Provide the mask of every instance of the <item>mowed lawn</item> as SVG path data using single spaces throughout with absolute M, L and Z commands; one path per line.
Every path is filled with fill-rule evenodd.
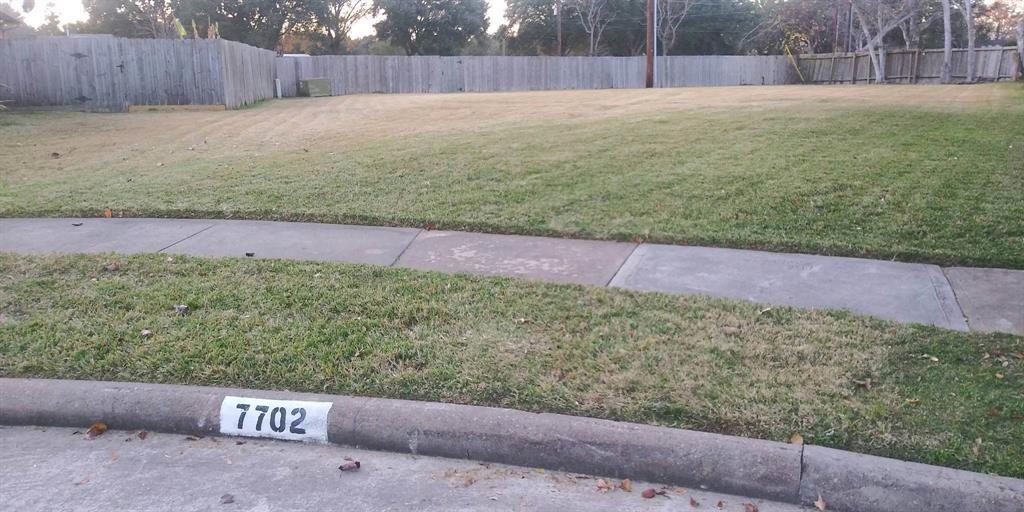
M 1007 335 L 980 335 L 898 324 L 842 313 L 765 307 L 744 302 L 423 272 L 368 266 L 150 255 L 0 256 L 0 376 L 100 379 L 283 389 L 479 404 L 625 420 L 786 441 L 797 432 L 809 443 L 1024 478 L 1024 338 Z M 192 314 L 178 317 L 172 305 L 189 304 Z
M 827 86 L 743 87 L 429 95 L 371 95 L 275 101 L 242 111 L 111 114 L 62 113 L 0 114 L 0 216 L 98 216 L 106 207 L 123 216 L 213 217 L 275 219 L 395 225 L 782 250 L 967 265 L 1024 268 L 1024 90 L 1019 83 L 970 86 Z

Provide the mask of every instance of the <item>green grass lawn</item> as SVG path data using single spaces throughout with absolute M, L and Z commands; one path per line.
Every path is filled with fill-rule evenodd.
M 431 224 L 440 228 L 782 250 L 964 265 L 1024 268 L 1024 87 L 1013 83 L 947 89 L 982 101 L 902 105 L 921 95 L 948 90 L 913 86 L 826 88 L 803 87 L 800 95 L 824 91 L 835 97 L 827 101 L 759 100 L 756 104 L 670 105 L 662 109 L 600 113 L 593 105 L 569 106 L 550 116 L 529 115 L 529 109 L 594 97 L 656 102 L 692 92 L 602 91 L 500 95 L 373 96 L 278 102 L 243 111 L 120 115 L 58 114 L 15 115 L 11 124 L 0 126 L 0 216 L 98 215 L 105 207 L 125 216 L 228 217 L 421 226 Z M 429 109 L 350 114 L 358 106 L 384 109 L 391 101 L 431 101 Z M 518 100 L 524 115 L 488 110 Z M 736 87 L 717 95 L 764 94 L 765 89 Z M 897 97 L 889 104 L 859 100 L 859 96 L 882 94 Z M 481 120 L 447 120 L 459 113 Z
M 800 433 L 808 443 L 1024 478 L 1024 337 L 983 335 L 895 324 L 839 312 L 818 312 L 711 299 L 340 264 L 179 257 L 91 255 L 36 257 L 0 254 L 0 376 L 117 380 L 237 386 L 455 402 L 599 417 L 778 440 Z M 193 313 L 177 317 L 173 304 L 188 303 Z

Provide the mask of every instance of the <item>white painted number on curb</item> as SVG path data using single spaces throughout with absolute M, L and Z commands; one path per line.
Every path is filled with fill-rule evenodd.
M 333 404 L 329 402 L 323 402 L 280 400 L 226 396 L 221 404 L 220 415 L 220 433 L 227 435 L 235 435 L 253 437 L 265 437 L 299 441 L 327 443 L 328 414 Z

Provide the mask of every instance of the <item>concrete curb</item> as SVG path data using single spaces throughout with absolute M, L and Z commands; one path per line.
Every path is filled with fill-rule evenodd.
M 622 478 L 632 478 L 793 503 L 810 504 L 821 494 L 828 502 L 828 510 L 865 512 L 903 510 L 957 511 L 1024 510 L 1024 480 L 985 475 L 833 450 L 683 430 L 553 414 L 539 414 L 505 409 L 426 402 L 256 390 L 152 384 L 28 379 L 0 379 L 0 424 L 83 427 L 100 420 L 117 429 L 140 429 L 174 433 L 220 434 L 220 402 L 228 395 L 332 402 L 328 426 L 328 441 L 362 448 L 501 463 Z

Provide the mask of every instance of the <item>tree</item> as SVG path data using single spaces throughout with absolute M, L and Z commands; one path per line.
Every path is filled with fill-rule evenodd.
M 974 82 L 976 78 L 975 62 L 976 58 L 975 46 L 976 42 L 976 33 L 975 24 L 974 5 L 973 0 L 963 0 L 963 14 L 967 28 L 967 74 L 966 76 L 967 82 Z
M 378 38 L 404 49 L 407 55 L 455 55 L 475 37 L 485 34 L 488 24 L 486 16 L 487 4 L 485 0 L 374 0 L 374 15 L 384 14 L 385 18 L 375 25 Z
M 887 35 L 916 12 L 916 0 L 852 0 L 852 6 L 864 35 L 868 52 L 875 71 L 876 83 L 885 83 L 885 57 L 884 40 Z
M 939 2 L 935 0 L 916 0 L 913 14 L 900 24 L 900 29 L 906 50 L 922 48 L 922 33 L 931 26 L 933 22 L 941 16 L 941 6 Z
M 366 0 L 310 0 L 308 8 L 310 15 L 310 32 L 318 42 L 323 53 L 334 54 L 340 54 L 346 51 L 349 40 L 349 33 L 353 25 L 358 21 L 370 15 L 373 11 L 373 4 Z
M 679 26 L 686 17 L 690 10 L 699 0 L 658 0 L 658 18 L 658 30 L 662 48 L 662 54 L 667 56 L 670 49 L 675 46 Z
M 83 5 L 90 19 L 83 24 L 76 25 L 77 29 L 88 32 L 105 33 L 123 37 L 158 38 L 177 38 L 179 34 L 175 17 L 169 1 L 165 0 L 83 0 Z
M 62 35 L 64 32 L 61 27 L 59 16 L 56 13 L 56 5 L 52 2 L 46 3 L 46 13 L 44 19 L 44 23 L 36 29 L 38 33 L 51 36 Z
M 1016 42 L 1018 58 L 1018 74 L 1024 77 L 1024 13 L 1022 13 L 1019 18 L 1016 33 Z
M 518 54 L 529 55 L 551 55 L 557 53 L 556 46 L 556 27 L 557 19 L 554 4 L 551 0 L 508 0 L 505 13 L 507 23 L 499 28 L 499 32 L 504 32 L 507 36 L 509 50 Z M 567 35 L 563 33 L 563 53 L 570 46 L 566 44 Z
M 309 0 L 171 0 L 178 17 L 187 27 L 194 21 L 199 28 L 209 31 L 209 25 L 214 25 L 222 38 L 236 41 L 271 50 L 277 49 L 283 35 L 297 29 L 307 23 L 310 17 Z
M 941 0 L 942 4 L 944 37 L 944 45 L 943 62 L 941 72 L 940 82 L 944 84 L 951 83 L 952 79 L 951 63 L 952 59 L 952 37 L 951 14 L 951 9 L 950 0 Z
M 599 46 L 602 35 L 605 29 L 616 17 L 616 13 L 611 8 L 609 0 L 573 0 L 566 4 L 574 10 L 578 17 L 582 28 L 588 35 L 589 42 L 588 47 L 588 56 L 594 56 Z
M 1022 7 L 1015 10 L 1008 2 L 1001 0 L 996 0 L 983 9 L 977 16 L 978 24 L 986 27 L 991 43 L 998 45 L 1011 45 L 1015 43 L 1014 38 L 1017 16 L 1024 16 L 1024 4 L 1018 4 Z

